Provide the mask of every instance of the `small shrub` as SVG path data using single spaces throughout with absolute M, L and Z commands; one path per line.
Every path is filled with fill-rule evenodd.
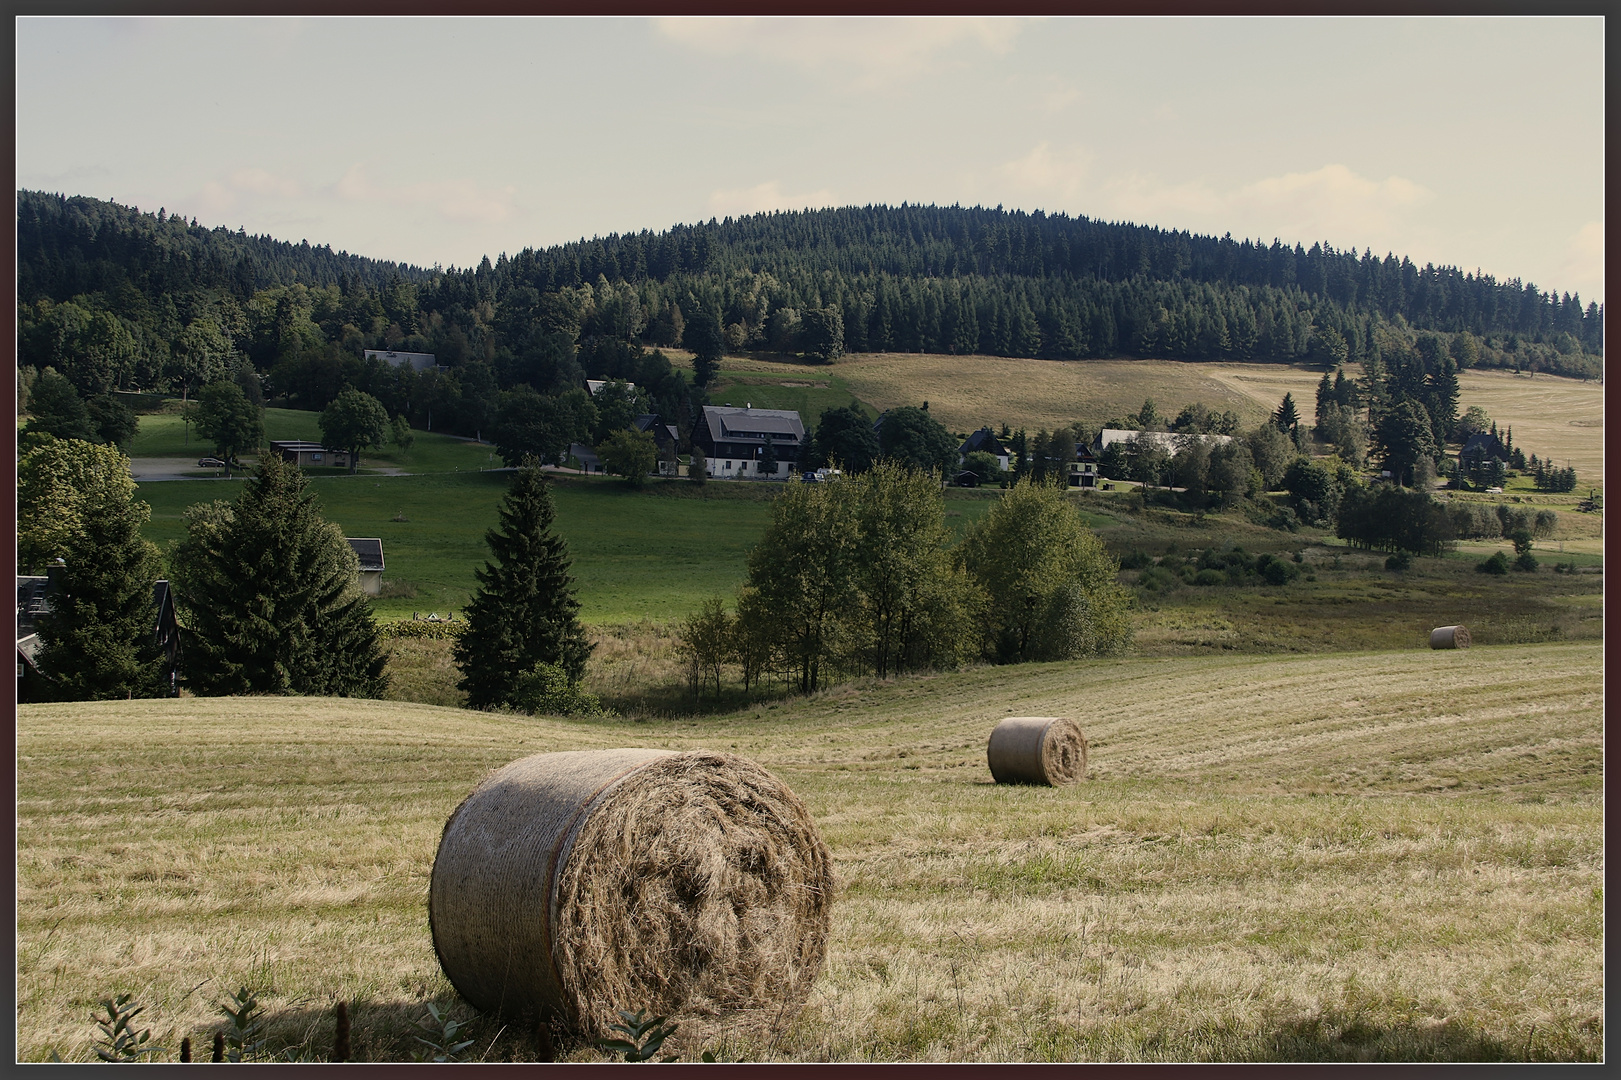
M 1285 585 L 1299 576 L 1300 570 L 1296 564 L 1271 555 L 1263 555 L 1257 559 L 1256 568 L 1266 582 L 1271 585 L 1278 586 Z
M 1215 586 L 1225 584 L 1228 579 L 1226 573 L 1212 568 L 1207 568 L 1199 571 L 1193 576 L 1192 583 L 1198 586 Z
M 473 1045 L 474 1039 L 457 1040 L 457 1036 L 466 1022 L 453 1019 L 446 1013 L 442 1013 L 434 1003 L 430 1002 L 425 1004 L 432 1022 L 426 1020 L 416 1022 L 416 1026 L 428 1033 L 433 1038 L 413 1037 L 425 1047 L 415 1052 L 415 1059 L 420 1062 L 451 1063 L 461 1061 L 459 1055 Z
M 669 1036 L 676 1032 L 678 1025 L 673 1024 L 666 1027 L 664 1017 L 646 1017 L 642 1009 L 633 1014 L 624 1010 L 617 1010 L 623 1023 L 611 1025 L 610 1030 L 621 1032 L 626 1038 L 598 1040 L 597 1045 L 604 1050 L 621 1053 L 626 1062 L 640 1062 L 649 1060 L 655 1055 Z M 676 1060 L 673 1055 L 660 1059 L 666 1062 Z
M 598 716 L 605 715 L 598 698 L 585 690 L 577 683 L 571 683 L 561 666 L 538 662 L 532 669 L 520 676 L 508 701 L 514 707 L 531 714 Z
M 1387 570 L 1400 571 L 1405 571 L 1411 568 L 1412 562 L 1411 553 L 1404 551 L 1398 551 L 1387 558 L 1384 565 Z
M 261 1037 L 264 1027 L 264 1019 L 258 1012 L 259 1005 L 255 993 L 247 987 L 243 987 L 221 1005 L 221 1012 L 229 1019 L 229 1025 L 222 1035 L 226 1048 L 225 1061 L 237 1063 L 253 1060 L 261 1052 L 266 1040 Z
M 1519 554 L 1513 564 L 1515 570 L 1526 572 L 1533 572 L 1537 570 L 1540 564 L 1536 558 L 1527 550 Z
M 1119 565 L 1122 570 L 1139 570 L 1151 565 L 1154 560 L 1149 554 L 1137 549 L 1135 549 L 1120 558 Z
M 1478 563 L 1475 568 L 1477 572 L 1498 575 L 1508 574 L 1509 562 L 1504 552 L 1498 551 L 1488 558 Z
M 111 999 L 102 999 L 101 1004 L 106 1013 L 106 1018 L 93 1014 L 91 1018 L 102 1032 L 102 1039 L 91 1048 L 102 1062 L 117 1063 L 139 1061 L 143 1056 L 161 1052 L 161 1048 L 145 1046 L 150 1037 L 150 1030 L 146 1029 L 136 1032 L 131 1025 L 134 1018 L 143 1011 L 144 1006 L 130 1006 L 132 994 L 126 993 Z

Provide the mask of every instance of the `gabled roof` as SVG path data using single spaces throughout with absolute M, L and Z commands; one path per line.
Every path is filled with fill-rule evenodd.
M 965 456 L 970 453 L 983 451 L 999 457 L 1008 455 L 1008 451 L 988 427 L 983 427 L 969 436 L 959 449 L 960 454 Z
M 768 434 L 777 437 L 773 441 L 803 441 L 805 429 L 797 411 L 711 406 L 703 406 L 703 417 L 712 439 L 756 439 L 763 442 Z
M 385 569 L 381 538 L 346 538 L 348 543 L 358 556 L 361 572 L 380 571 Z
M 1479 454 L 1496 456 L 1506 459 L 1509 455 L 1499 438 L 1488 432 L 1477 432 L 1466 441 L 1460 451 L 1460 455 L 1472 455 Z
M 1214 434 L 1182 433 L 1112 429 L 1102 429 L 1094 445 L 1097 451 L 1101 451 L 1116 443 L 1137 439 L 1146 444 L 1154 443 L 1173 453 L 1186 441 L 1198 440 L 1208 445 L 1225 445 L 1234 441 L 1232 436 Z
M 586 379 L 587 392 L 594 397 L 606 384 L 613 380 L 600 380 Z M 628 391 L 634 391 L 636 387 L 633 382 L 626 381 L 625 385 Z

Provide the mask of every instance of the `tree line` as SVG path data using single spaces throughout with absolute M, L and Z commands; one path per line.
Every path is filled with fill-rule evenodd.
M 472 434 L 486 425 L 497 394 L 523 387 L 551 396 L 596 371 L 642 366 L 646 350 L 681 345 L 698 353 L 700 387 L 722 348 L 775 350 L 827 361 L 845 352 L 917 351 L 1076 359 L 1107 356 L 1385 363 L 1392 347 L 1413 347 L 1418 331 L 1435 334 L 1460 368 L 1493 365 L 1584 376 L 1602 374 L 1602 307 L 1520 283 L 1314 245 L 1308 249 L 1048 215 L 959 207 L 874 207 L 768 214 L 522 251 L 465 269 L 424 270 L 216 229 L 87 199 L 19 192 L 19 365 L 61 372 L 85 395 L 129 386 L 189 393 L 218 378 L 261 378 L 267 394 L 320 410 L 347 384 L 386 400 L 375 384 L 390 377 L 360 360 L 365 348 L 433 352 L 446 369 L 397 394 L 390 413 Z M 701 392 L 666 378 L 652 398 L 678 424 Z

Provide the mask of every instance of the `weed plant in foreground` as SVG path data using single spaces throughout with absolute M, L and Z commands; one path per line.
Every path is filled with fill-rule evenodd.
M 833 856 L 839 886 L 829 958 L 805 1011 L 775 1042 L 725 1044 L 692 1031 L 682 1059 L 851 1061 L 1222 1060 L 1597 1060 L 1603 1053 L 1602 645 L 1578 643 L 1285 656 L 1207 655 L 997 668 L 836 687 L 811 697 L 674 720 L 552 720 L 397 703 L 299 698 L 191 699 L 22 706 L 18 734 L 18 1057 L 88 1060 L 98 1002 L 131 992 L 155 1046 L 209 1046 L 222 998 L 252 986 L 265 1016 L 266 1055 L 334 1045 L 334 1002 L 348 1002 L 353 1060 L 412 1060 L 428 1003 L 457 1024 L 463 1060 L 531 1060 L 546 1051 L 541 1035 L 470 1013 L 438 971 L 424 910 L 428 876 L 443 820 L 489 769 L 536 751 L 634 746 L 736 750 L 772 770 L 808 805 Z M 1071 715 L 1088 737 L 1090 779 L 1069 788 L 994 786 L 984 760 L 989 729 L 1005 715 Z M 602 1049 L 557 1039 L 559 1058 L 602 1061 Z

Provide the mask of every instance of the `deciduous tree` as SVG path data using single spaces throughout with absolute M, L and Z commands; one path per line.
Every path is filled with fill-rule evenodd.
M 157 548 L 140 533 L 151 512 L 147 504 L 135 499 L 128 461 L 116 448 L 90 445 L 76 440 L 55 440 L 26 455 L 19 467 L 19 520 L 30 532 L 19 531 L 19 552 L 26 547 L 29 559 L 60 558 L 64 564 L 55 570 L 50 611 L 37 625 L 42 648 L 36 660 L 47 680 L 43 694 L 57 700 L 90 700 L 156 696 L 165 693 L 154 636 L 154 585 L 162 571 Z M 37 513 L 53 516 L 49 523 L 26 520 Z M 45 525 L 48 536 L 32 532 Z
M 261 411 L 253 407 L 238 384 L 228 381 L 219 381 L 205 386 L 192 407 L 192 418 L 201 436 L 211 442 L 217 456 L 229 466 L 240 453 L 258 448 L 264 437 Z
M 1062 659 L 1119 651 L 1129 643 L 1128 594 L 1116 581 L 1118 564 L 1081 520 L 1076 508 L 1059 487 L 1022 480 L 1011 489 L 968 531 L 959 550 L 962 565 L 988 596 L 983 640 L 986 654 L 1001 662 Z
M 387 410 L 380 401 L 371 395 L 350 387 L 345 389 L 322 411 L 319 422 L 324 442 L 329 448 L 346 450 L 349 461 L 349 471 L 352 475 L 357 471 L 360 450 L 370 447 L 382 447 L 388 440 L 391 432 Z

